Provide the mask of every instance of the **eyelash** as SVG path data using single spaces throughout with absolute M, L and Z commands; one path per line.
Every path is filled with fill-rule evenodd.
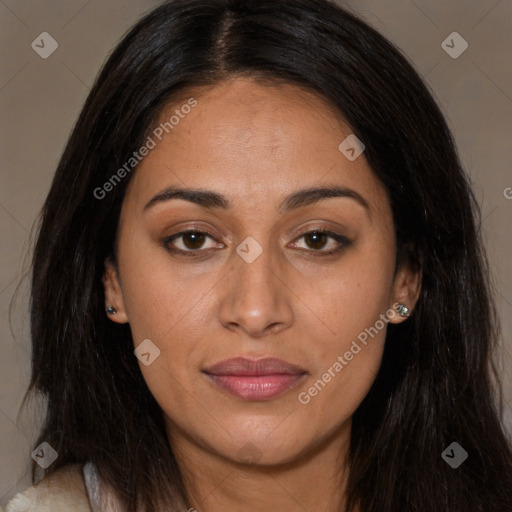
M 327 230 L 319 228 L 303 232 L 295 239 L 296 241 L 308 235 L 315 234 L 324 234 L 338 242 L 341 246 L 335 249 L 328 251 L 309 249 L 305 249 L 307 252 L 318 253 L 318 256 L 325 257 L 334 255 L 340 253 L 353 243 L 349 239 L 342 235 L 337 234 Z M 204 253 L 210 251 L 205 249 L 189 250 L 185 251 L 174 247 L 170 247 L 170 245 L 174 240 L 191 233 L 202 235 L 206 235 L 213 240 L 215 240 L 213 236 L 206 232 L 193 229 L 182 231 L 166 238 L 162 241 L 162 245 L 170 252 L 188 257 L 196 258 L 200 257 L 200 252 Z

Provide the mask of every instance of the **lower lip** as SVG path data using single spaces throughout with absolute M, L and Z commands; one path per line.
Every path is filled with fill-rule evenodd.
M 296 386 L 304 376 L 299 374 L 277 374 L 257 376 L 217 375 L 206 374 L 214 383 L 231 394 L 246 401 L 255 401 L 268 400 L 278 396 Z

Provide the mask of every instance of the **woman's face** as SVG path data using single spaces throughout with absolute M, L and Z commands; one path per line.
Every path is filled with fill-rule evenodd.
M 380 365 L 387 325 L 405 320 L 389 310 L 399 301 L 412 309 L 419 290 L 418 277 L 403 268 L 393 280 L 395 264 L 395 231 L 388 197 L 362 155 L 355 159 L 349 147 L 357 148 L 351 140 L 338 147 L 351 133 L 338 114 L 319 98 L 292 85 L 266 86 L 239 77 L 193 95 L 198 104 L 191 108 L 181 108 L 188 100 L 162 111 L 162 123 L 177 115 L 168 134 L 152 137 L 157 144 L 140 163 L 125 195 L 118 232 L 118 274 L 109 263 L 105 275 L 106 305 L 113 305 L 120 311 L 111 319 L 119 323 L 129 322 L 136 349 L 142 342 L 139 365 L 148 387 L 163 410 L 171 443 L 183 442 L 231 460 L 252 460 L 264 464 L 289 462 L 310 453 L 324 441 L 350 433 L 350 418 L 371 387 Z M 172 197 L 171 189 L 202 191 Z M 254 361 L 273 357 L 285 362 L 276 364 Z M 237 361 L 217 366 L 232 358 L 244 358 L 246 363 Z

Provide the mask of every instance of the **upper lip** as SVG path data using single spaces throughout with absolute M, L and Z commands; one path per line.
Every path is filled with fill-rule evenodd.
M 237 357 L 221 361 L 203 370 L 206 374 L 215 375 L 254 376 L 272 375 L 279 374 L 285 374 L 298 375 L 308 373 L 298 366 L 277 358 L 271 358 L 251 359 L 243 357 Z

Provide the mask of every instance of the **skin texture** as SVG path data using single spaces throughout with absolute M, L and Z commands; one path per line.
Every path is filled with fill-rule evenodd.
M 394 224 L 386 191 L 373 174 L 363 155 L 351 162 L 337 148 L 351 132 L 338 113 L 323 100 L 292 85 L 261 85 L 248 78 L 235 78 L 190 94 L 199 104 L 142 160 L 130 184 L 123 203 L 117 240 L 117 268 L 107 260 L 104 279 L 106 304 L 118 308 L 111 321 L 130 324 L 135 347 L 148 338 L 162 351 L 149 367 L 138 362 L 148 387 L 164 412 L 170 443 L 182 469 L 192 506 L 201 511 L 249 510 L 334 511 L 343 503 L 347 472 L 343 468 L 351 432 L 351 417 L 372 385 L 381 361 L 386 325 L 339 372 L 306 404 L 299 403 L 298 394 L 307 390 L 349 350 L 353 341 L 399 301 L 413 310 L 420 290 L 420 276 L 403 267 L 393 280 L 396 256 Z M 281 358 L 308 371 L 298 386 L 271 400 L 247 402 L 223 392 L 200 371 L 216 362 L 236 356 Z M 336 185 L 354 190 L 368 202 L 369 210 L 349 197 L 332 197 L 282 214 L 277 207 L 286 196 L 303 188 Z M 145 204 L 169 186 L 208 189 L 226 195 L 232 209 L 206 208 L 181 199 L 158 202 L 144 212 Z M 199 258 L 180 256 L 166 250 L 163 240 L 188 228 L 208 233 L 203 242 L 185 236 L 168 243 L 180 250 L 199 250 Z M 303 236 L 302 232 L 321 228 L 346 237 L 352 242 L 336 255 L 322 256 L 323 252 L 341 246 L 335 239 Z M 263 249 L 260 257 L 248 264 L 235 250 L 248 237 L 253 237 Z M 167 121 L 179 105 L 174 104 L 163 111 L 161 119 Z M 240 462 L 243 453 L 252 455 L 252 463 Z M 407 320 L 395 314 L 389 321 L 397 323 Z

